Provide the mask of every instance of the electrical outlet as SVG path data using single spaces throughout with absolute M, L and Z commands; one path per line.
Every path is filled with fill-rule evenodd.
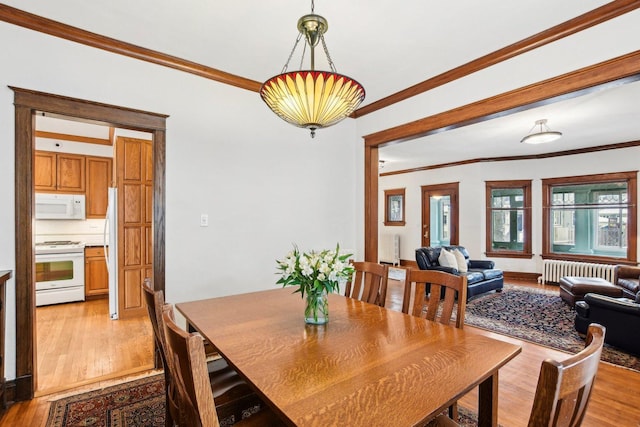
M 200 226 L 203 227 L 207 227 L 209 224 L 208 218 L 208 214 L 201 214 L 200 219 Z

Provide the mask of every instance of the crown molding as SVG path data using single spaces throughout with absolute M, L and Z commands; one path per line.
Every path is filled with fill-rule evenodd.
M 89 46 L 125 56 L 167 67 L 219 82 L 255 92 L 259 91 L 262 83 L 232 74 L 207 66 L 170 55 L 91 32 L 14 8 L 0 3 L 0 20 L 12 24 L 57 37 Z
M 493 52 L 419 83 L 355 110 L 351 117 L 357 118 L 389 106 L 466 76 L 522 54 L 607 21 L 632 11 L 640 7 L 640 0 L 622 0 L 613 1 L 579 16 Z
M 632 141 L 570 150 L 531 155 L 507 156 L 484 158 L 479 158 L 460 161 L 425 166 L 381 173 L 380 177 L 432 170 L 470 164 L 481 163 L 507 161 L 530 160 L 542 159 L 604 151 L 628 148 L 640 146 L 640 140 Z

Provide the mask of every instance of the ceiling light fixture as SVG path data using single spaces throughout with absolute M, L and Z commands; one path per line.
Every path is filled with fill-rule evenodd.
M 558 139 L 562 137 L 562 133 L 557 131 L 551 131 L 547 125 L 547 119 L 542 119 L 536 121 L 534 125 L 529 132 L 529 134 L 523 138 L 520 142 L 530 144 L 540 144 L 550 142 Z M 539 132 L 531 133 L 537 126 L 539 126 Z
M 268 79 L 260 88 L 260 95 L 269 108 L 284 120 L 296 126 L 310 129 L 312 139 L 315 135 L 316 129 L 330 126 L 339 122 L 352 113 L 365 98 L 365 91 L 362 85 L 349 77 L 337 73 L 328 51 L 323 35 L 328 29 L 328 22 L 324 17 L 314 14 L 314 1 L 311 0 L 311 13 L 300 18 L 297 25 L 299 33 L 288 59 L 280 74 Z M 300 67 L 301 69 L 307 45 L 310 51 L 310 69 L 286 72 L 290 61 L 302 36 L 305 40 Z M 315 71 L 315 47 L 321 42 L 331 71 Z

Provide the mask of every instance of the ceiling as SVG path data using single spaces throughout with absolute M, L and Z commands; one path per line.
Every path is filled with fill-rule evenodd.
M 466 160 L 512 156 L 528 156 L 586 148 L 640 140 L 640 82 L 634 82 L 524 111 L 394 145 L 380 149 L 380 158 L 385 160 L 381 173 L 422 167 Z M 538 119 L 548 119 L 547 126 L 552 130 L 564 133 L 561 139 L 546 144 L 531 145 L 519 142 L 529 133 Z M 540 130 L 537 126 L 533 133 Z
M 358 80 L 367 90 L 363 106 L 545 30 L 603 5 L 607 1 L 589 0 L 559 2 L 555 0 L 527 0 L 512 2 L 501 0 L 460 0 L 455 2 L 415 0 L 392 2 L 385 0 L 315 0 L 315 12 L 328 19 L 329 29 L 325 36 L 328 48 L 337 70 Z M 261 82 L 280 72 L 290 53 L 298 33 L 296 26 L 299 17 L 311 12 L 311 2 L 298 0 L 252 0 L 231 2 L 196 0 L 111 0 L 97 4 L 83 0 L 3 0 L 7 5 L 96 33 L 192 61 L 246 78 Z M 380 157 L 386 160 L 385 171 L 484 157 L 536 154 L 640 139 L 637 123 L 640 111 L 635 99 L 640 99 L 640 83 L 634 83 L 489 121 L 382 148 Z M 549 127 L 564 133 L 564 137 L 553 145 L 528 146 L 519 142 L 537 119 L 547 118 Z M 291 62 L 290 69 L 298 69 L 300 47 Z M 318 52 L 315 68 L 326 68 Z M 439 150 L 433 150 L 432 143 L 438 144 Z

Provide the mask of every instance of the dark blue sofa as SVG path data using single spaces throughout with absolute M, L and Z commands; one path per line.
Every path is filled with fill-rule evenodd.
M 424 247 L 416 249 L 416 260 L 420 269 L 425 270 L 438 270 L 458 275 L 465 274 L 467 278 L 467 299 L 473 296 L 494 290 L 501 292 L 504 284 L 503 273 L 501 269 L 495 269 L 495 263 L 490 260 L 470 260 L 468 251 L 462 246 L 443 246 L 448 250 L 457 249 L 463 254 L 467 262 L 469 272 L 461 273 L 455 268 L 440 266 L 438 259 L 440 255 L 441 247 Z

